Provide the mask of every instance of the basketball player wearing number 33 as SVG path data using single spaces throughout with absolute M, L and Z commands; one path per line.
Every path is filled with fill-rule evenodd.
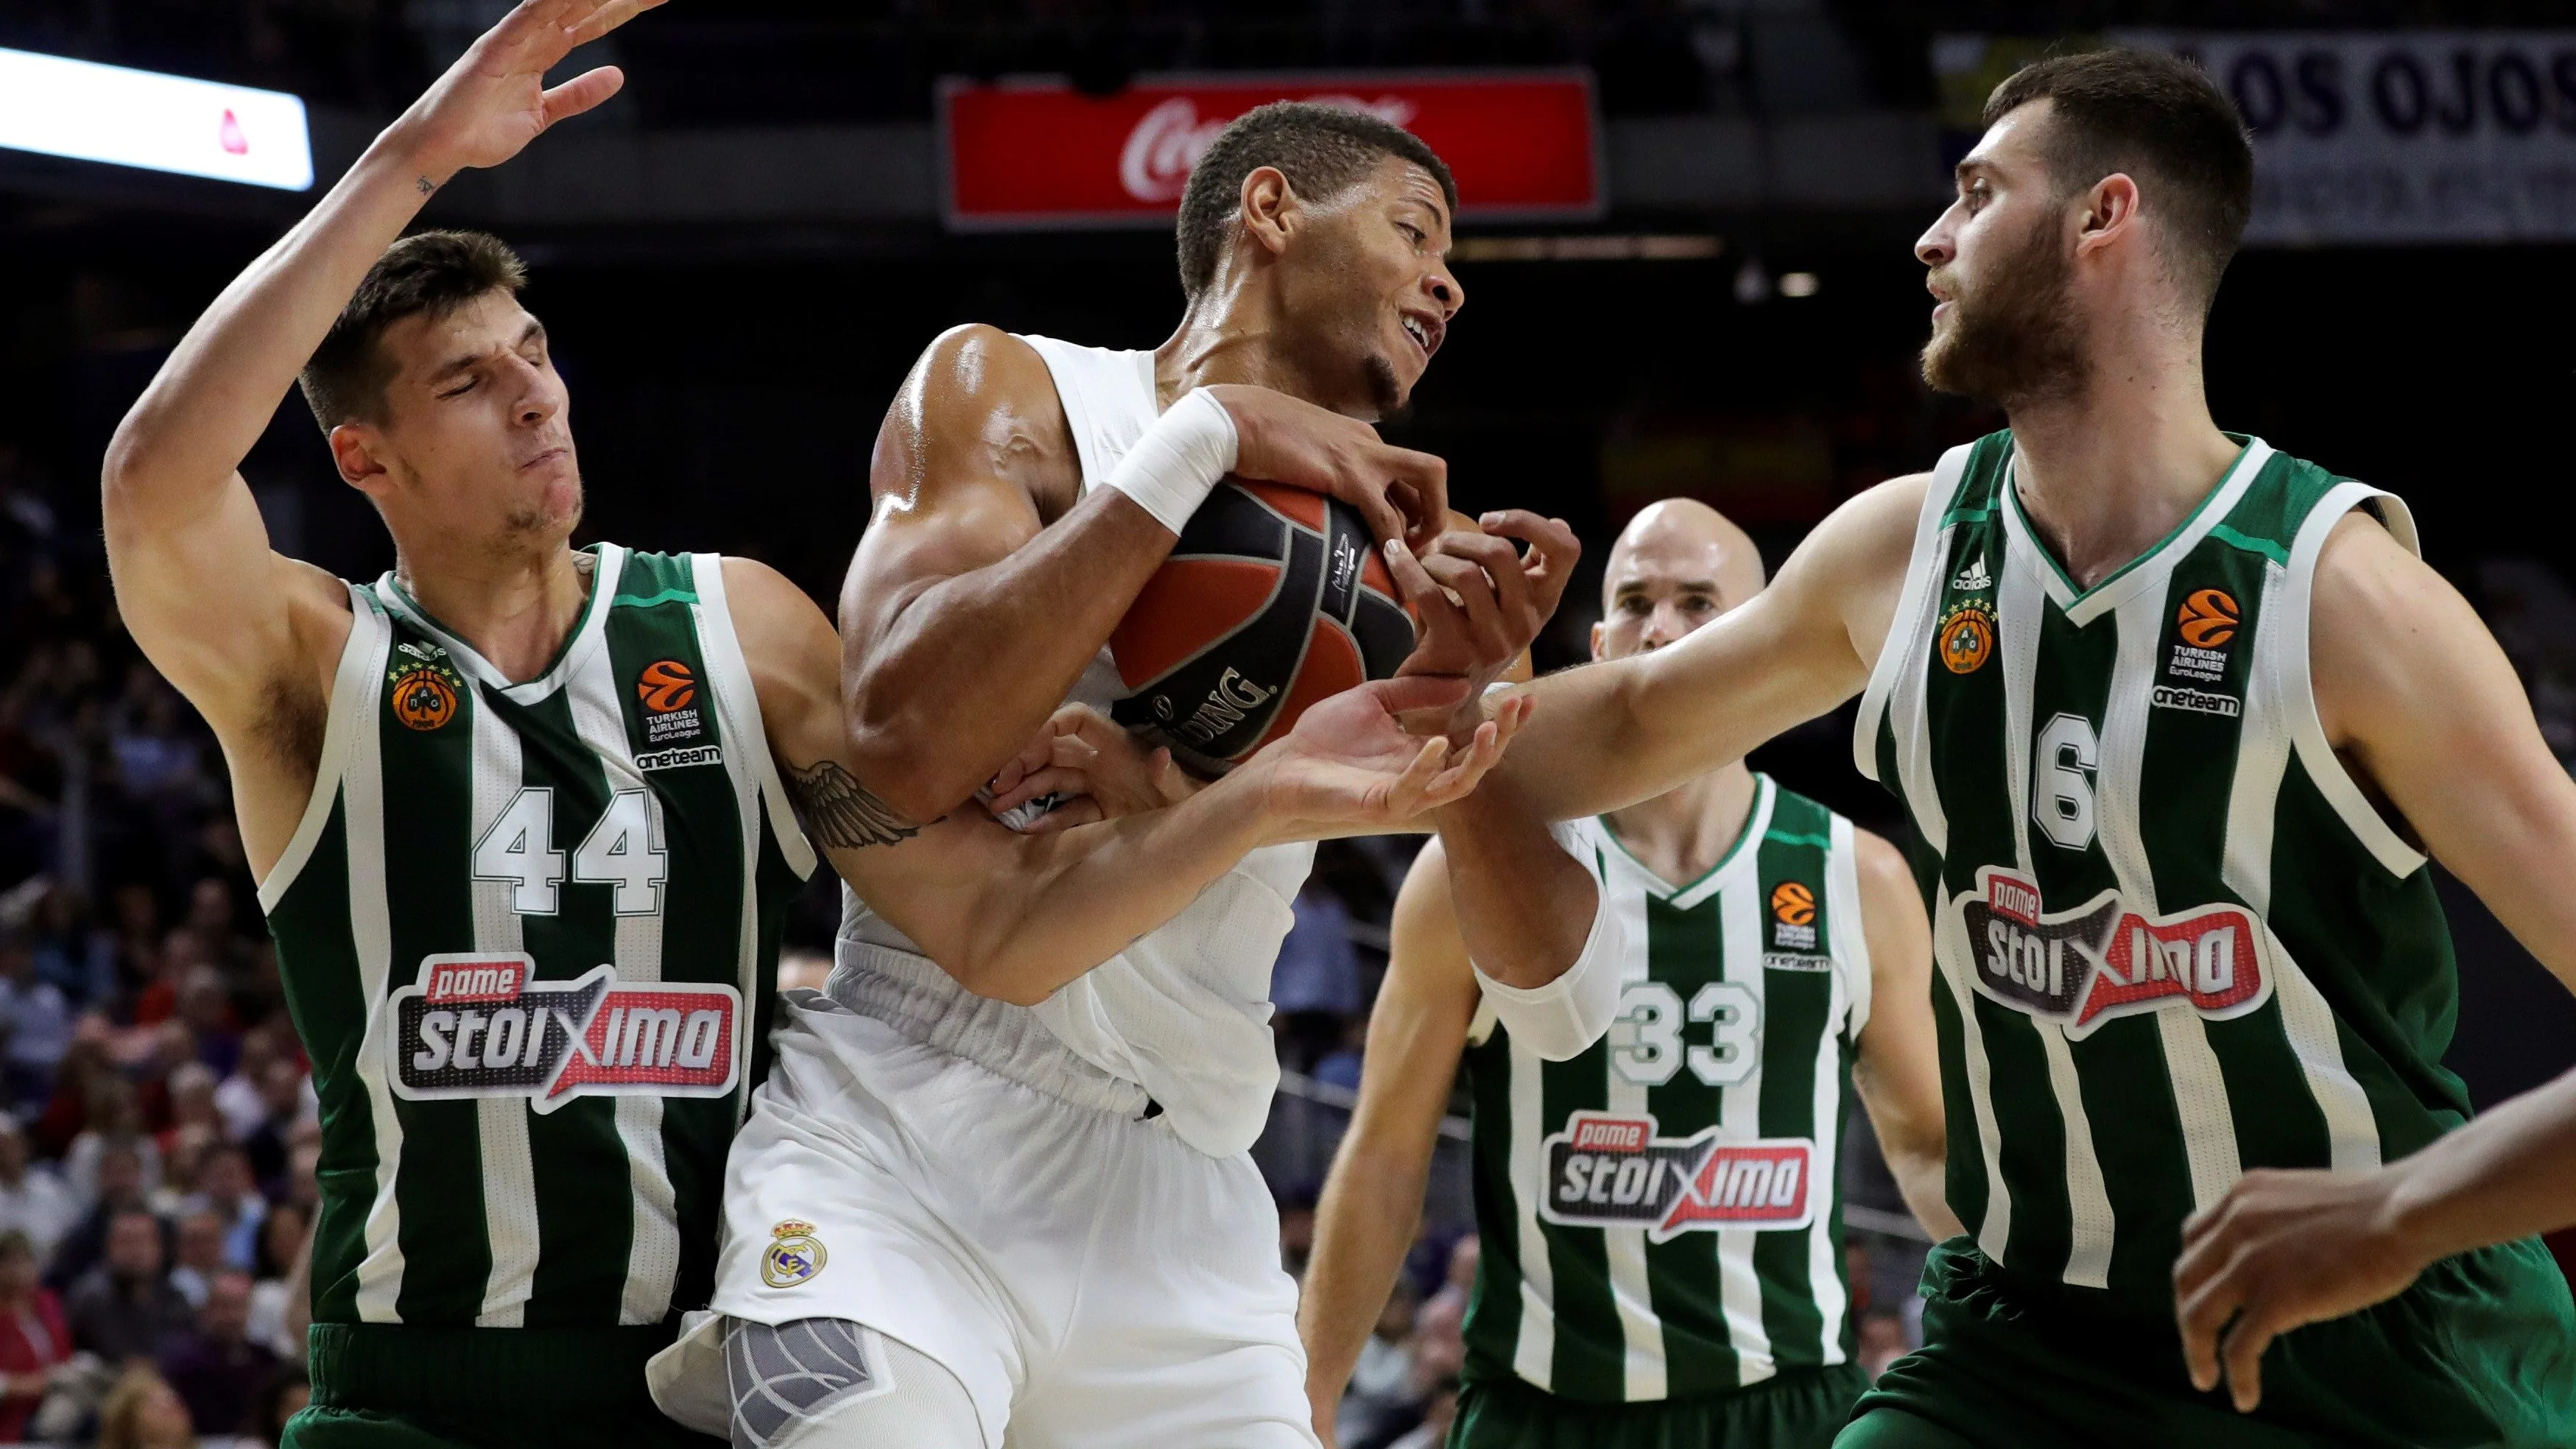
M 656 1369 L 663 1403 L 691 1423 L 729 1425 L 739 1445 L 967 1446 L 1311 1446 L 1292 1284 L 1277 1264 L 1275 1209 L 1246 1150 L 1262 1129 L 1277 1077 L 1266 988 L 1312 845 L 1252 850 L 1170 922 L 1091 972 L 962 981 L 852 896 L 828 987 L 782 1013 L 775 1068 L 733 1153 L 715 1309 Z M 843 593 L 844 678 L 859 779 L 882 839 L 960 807 L 1070 700 L 1106 708 L 1121 688 L 1105 644 L 1223 474 L 1292 484 L 1352 504 L 1380 534 L 1395 581 L 1420 614 L 1422 640 L 1401 673 L 1323 706 L 1447 707 L 1515 662 L 1553 607 L 1578 548 L 1563 525 L 1523 515 L 1495 520 L 1511 537 L 1450 533 L 1440 461 L 1383 445 L 1366 421 L 1404 402 L 1463 299 L 1445 260 L 1454 195 L 1443 163 L 1410 134 L 1356 112 L 1283 104 L 1238 119 L 1194 171 L 1178 224 L 1185 320 L 1157 351 L 1111 351 L 967 326 L 938 338 L 897 395 L 876 445 L 874 514 Z M 1340 544 L 1334 572 L 1365 572 L 1361 539 Z M 1551 1005 L 1544 972 L 1527 982 L 1540 1011 Z
M 2562 1277 L 2532 1239 L 2446 1257 L 2390 1302 L 2278 1337 L 2266 1353 L 2222 1352 L 2234 1403 L 2206 1351 L 2186 1368 L 2173 1280 L 2184 1224 L 2255 1167 L 2367 1168 L 2420 1150 L 2466 1118 L 2466 1094 L 2441 1063 L 2456 1005 L 2456 971 L 2426 859 L 2438 856 L 2561 978 L 2576 986 L 2576 786 L 2545 747 L 2513 671 L 2466 603 L 2416 557 L 2408 512 L 2390 496 L 2215 428 L 2201 390 L 2202 324 L 2251 206 L 2251 160 L 2240 116 L 2204 74 L 2174 58 L 2109 51 L 2038 62 L 1997 88 L 1952 204 L 1917 244 L 1937 303 L 1923 366 L 1934 385 L 2001 404 L 2012 427 L 1857 497 L 1816 528 L 1763 595 L 1670 648 L 1538 681 L 1539 708 L 1502 766 L 1441 821 L 1460 921 L 1478 961 L 1584 969 L 1596 878 L 1552 844 L 1544 825 L 1650 797 L 1858 694 L 1857 765 L 1897 793 L 1923 845 L 1915 865 L 1933 917 L 1950 1204 L 1968 1234 L 1938 1248 L 1927 1272 L 1926 1342 L 1866 1394 L 1840 1446 L 2531 1445 L 2576 1443 L 2576 1321 Z
M 968 978 L 1081 969 L 1171 916 L 1255 844 L 1402 817 L 1471 783 L 1492 743 L 1442 773 L 1367 695 L 1309 712 L 1289 741 L 1181 808 L 1033 840 L 964 813 L 888 849 L 855 849 L 834 631 L 802 591 L 751 560 L 568 546 L 584 497 L 565 396 L 542 326 L 519 304 L 520 263 L 494 238 L 437 231 L 395 241 L 429 195 L 461 169 L 503 163 L 553 123 L 615 92 L 614 70 L 542 86 L 568 52 L 650 6 L 645 0 L 531 0 L 484 36 L 191 330 L 118 431 L 103 472 L 105 530 L 122 615 L 144 652 L 206 716 L 223 745 L 294 1021 L 314 1064 L 323 1130 L 312 1276 L 314 1404 L 285 1431 L 298 1449 L 703 1444 L 653 1409 L 643 1367 L 712 1287 L 721 1174 L 767 1034 L 781 908 L 816 865 L 812 841 L 938 959 Z M 396 545 L 395 571 L 362 587 L 276 554 L 238 467 L 298 374 L 342 477 L 377 506 Z

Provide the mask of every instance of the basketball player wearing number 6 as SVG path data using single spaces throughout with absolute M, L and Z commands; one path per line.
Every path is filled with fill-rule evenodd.
M 1469 784 L 1493 746 L 1450 765 L 1395 729 L 1379 698 L 1355 693 L 1308 712 L 1288 741 L 1181 808 L 1032 840 L 963 813 L 889 849 L 859 848 L 831 624 L 801 590 L 752 560 L 568 546 L 584 497 L 565 391 L 540 324 L 520 305 L 521 265 L 495 238 L 441 231 L 396 240 L 426 199 L 459 170 L 503 163 L 550 126 L 615 92 L 614 70 L 542 85 L 569 52 L 650 6 L 647 0 L 531 0 L 482 37 L 191 330 L 120 427 L 102 469 L 105 531 L 122 617 L 145 653 L 204 714 L 222 744 L 293 1019 L 313 1061 L 323 1129 L 311 1278 L 313 1404 L 285 1430 L 297 1449 L 704 1444 L 653 1409 L 644 1364 L 711 1290 L 723 1164 L 764 1051 L 781 911 L 823 851 L 952 971 L 976 981 L 1079 972 L 1178 911 L 1252 846 L 1358 822 L 1386 824 Z M 275 553 L 238 465 L 298 377 L 343 479 L 376 505 L 396 546 L 396 569 L 361 586 Z
M 1928 1266 L 1925 1348 L 1889 1369 L 1838 1442 L 1841 1446 L 2532 1445 L 2576 1443 L 2576 1316 L 2560 1274 L 2531 1239 L 2445 1257 L 2391 1302 L 2279 1336 L 2232 1404 L 2205 1349 L 2186 1370 L 2173 1281 L 2185 1221 L 2254 1168 L 2367 1169 L 2424 1149 L 2467 1117 L 2466 1094 L 2443 1066 L 2457 974 L 2426 859 L 2438 856 L 2561 978 L 2576 986 L 2576 786 L 2545 747 L 2514 673 L 2467 604 L 2415 556 L 2410 517 L 2394 498 L 2215 427 L 2201 389 L 2203 321 L 2251 205 L 2251 160 L 2240 117 L 2205 75 L 2173 58 L 2115 52 L 2043 60 L 1998 87 L 1951 204 L 1916 246 L 1937 303 L 1923 366 L 1932 384 L 2001 404 L 2012 427 L 1853 499 L 1817 528 L 1762 596 L 1671 648 L 1538 681 L 1536 713 L 1501 768 L 1441 821 L 1460 920 L 1477 960 L 1583 974 L 1596 886 L 1543 825 L 1652 796 L 1858 694 L 1857 766 L 1896 792 L 1923 844 L 1915 865 L 1933 916 L 1950 1206 L 1966 1227 Z
M 1312 1446 L 1292 1283 L 1277 1265 L 1275 1209 L 1247 1150 L 1265 1123 L 1277 1076 L 1267 983 L 1312 846 L 1252 850 L 1170 922 L 1079 977 L 962 980 L 852 896 L 826 990 L 783 1011 L 776 1060 L 731 1161 L 716 1309 L 659 1367 L 665 1406 L 744 1445 L 964 1449 L 968 1446 Z M 1324 493 L 1364 514 L 1423 629 L 1401 672 L 1320 707 L 1445 711 L 1516 660 L 1553 607 L 1577 548 L 1562 525 L 1521 515 L 1494 520 L 1510 537 L 1450 532 L 1441 463 L 1382 444 L 1368 421 L 1405 401 L 1464 297 L 1445 260 L 1453 195 L 1443 163 L 1409 133 L 1358 113 L 1289 103 L 1238 118 L 1200 161 L 1180 210 L 1179 249 L 1187 315 L 1159 350 L 1115 351 L 967 326 L 934 341 L 892 404 L 873 459 L 875 510 L 842 596 L 846 701 L 867 840 L 952 812 L 1034 739 L 1038 775 L 995 782 L 1011 811 L 1056 768 L 1049 722 L 1068 701 L 1111 710 L 1141 664 L 1121 625 L 1198 515 L 1249 518 L 1227 474 Z M 1299 691 L 1220 674 L 1171 700 L 1172 745 L 1208 765 L 1235 757 Z M 1331 523 L 1310 582 L 1369 576 L 1367 536 Z M 1157 622 L 1169 657 L 1188 656 L 1194 618 L 1164 613 Z M 1274 494 L 1277 520 L 1323 515 L 1313 500 Z

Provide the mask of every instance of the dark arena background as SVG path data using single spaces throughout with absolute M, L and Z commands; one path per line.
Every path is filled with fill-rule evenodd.
M 1565 516 L 1585 539 L 1588 566 L 1537 653 L 1544 669 L 1580 659 L 1603 552 L 1640 505 L 1676 493 L 1705 498 L 1753 531 L 1773 567 L 1839 501 L 2001 423 L 1919 380 L 1928 303 L 1911 242 L 1940 210 L 1986 89 L 2050 46 L 2163 45 L 2200 55 L 2256 128 L 2257 217 L 2218 299 L 2206 364 L 2218 422 L 2406 497 L 2432 563 L 2471 599 L 2509 651 L 2559 758 L 2576 764 L 2576 541 L 2563 523 L 2576 369 L 2576 28 L 2544 0 L 2083 4 L 1860 0 L 809 0 L 674 0 L 574 60 L 625 67 L 626 93 L 437 197 L 422 224 L 490 228 L 522 252 L 571 397 L 589 500 L 581 538 L 744 554 L 775 563 L 828 607 L 868 515 L 869 452 L 893 389 L 932 335 L 968 320 L 1121 348 L 1159 344 L 1180 314 L 1161 164 L 1132 130 L 1090 159 L 1111 212 L 1046 190 L 1077 142 L 971 109 L 978 96 L 1036 93 L 1073 115 L 1171 85 L 1214 122 L 1232 81 L 1369 99 L 1427 77 L 1471 87 L 1539 76 L 1572 97 L 1569 176 L 1513 177 L 1532 152 L 1507 139 L 1476 163 L 1534 198 L 1463 217 L 1454 259 L 1469 301 L 1392 440 L 1445 456 L 1461 509 L 1525 504 Z M 0 1334 L 0 1437 L 84 1443 L 147 1358 L 205 1439 L 266 1443 L 303 1394 L 284 1283 L 314 1201 L 311 1101 L 210 735 L 136 654 L 117 621 L 100 542 L 99 469 L 108 435 L 190 321 L 504 5 L 497 0 L 0 0 L 0 1170 Z M 1257 1154 L 1282 1208 L 1284 1253 L 1303 1264 L 1317 1189 L 1347 1119 L 1392 896 L 1415 842 L 1383 837 L 1327 847 L 1278 972 L 1283 1091 Z M 2576 1062 L 2576 1004 L 2462 888 L 2443 878 L 2463 984 L 2452 1066 L 2483 1105 L 2536 1085 Z M 294 96 L 303 135 L 143 137 L 121 154 L 31 101 L 56 56 Z M 339 482 L 302 401 L 291 397 L 244 468 L 279 549 L 359 580 L 391 566 L 391 544 L 364 498 Z M 1866 1151 L 1847 1167 L 1865 1349 L 1880 1363 L 1910 1340 L 1923 1237 Z M 1902 831 L 1889 798 L 1850 769 L 1849 709 L 1763 748 L 1754 763 L 1878 830 Z M 1442 1139 L 1410 1290 L 1436 1304 L 1472 1225 L 1462 1140 Z M 789 976 L 811 985 L 825 965 L 838 898 L 818 883 L 790 929 Z M 1430 1310 L 1382 1335 L 1433 1383 L 1458 1322 Z M 1401 1374 L 1346 1444 L 1392 1442 L 1423 1414 Z M 111 1262 L 110 1226 L 127 1209 L 156 1214 L 165 1240 L 152 1263 Z M 309 145 L 307 186 L 235 173 Z

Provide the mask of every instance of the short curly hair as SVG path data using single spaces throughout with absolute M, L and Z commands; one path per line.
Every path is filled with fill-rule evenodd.
M 1419 167 L 1437 182 L 1452 213 L 1457 208 L 1456 186 L 1448 166 L 1419 137 L 1374 115 L 1341 106 L 1285 101 L 1260 106 L 1227 125 L 1193 169 L 1181 203 L 1177 228 L 1178 272 L 1186 296 L 1196 298 L 1213 280 L 1239 209 L 1243 180 L 1264 165 L 1278 169 L 1301 197 L 1321 202 L 1337 196 L 1391 156 Z
M 440 230 L 417 233 L 394 242 L 369 270 L 301 374 L 300 383 L 309 407 L 324 432 L 351 420 L 383 422 L 385 390 L 393 371 L 378 344 L 391 325 L 412 315 L 444 316 L 497 289 L 519 294 L 528 281 L 524 263 L 503 241 L 483 232 Z

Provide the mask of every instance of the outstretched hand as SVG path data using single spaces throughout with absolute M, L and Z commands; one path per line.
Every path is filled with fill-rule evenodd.
M 1369 682 L 1309 706 L 1289 735 L 1264 748 L 1236 770 L 1254 773 L 1266 815 L 1299 827 L 1292 833 L 1307 835 L 1362 833 L 1399 828 L 1426 812 L 1464 798 L 1498 760 L 1534 702 L 1517 696 L 1460 742 L 1407 735 L 1398 719 L 1401 715 L 1454 708 L 1466 698 L 1468 683 L 1458 678 L 1415 676 Z
M 1470 687 L 1452 715 L 1460 742 L 1478 717 L 1478 695 L 1521 657 L 1556 610 L 1582 549 L 1569 525 L 1522 509 L 1484 514 L 1479 532 L 1460 528 L 1445 532 L 1418 556 L 1391 546 L 1384 551 L 1398 587 L 1416 612 L 1420 626 L 1417 647 L 1399 668 L 1399 677 L 1431 676 L 1464 679 Z
M 543 76 L 577 47 L 602 36 L 664 0 L 526 0 L 479 38 L 395 124 L 416 151 L 426 180 L 434 187 L 462 169 L 495 166 L 510 159 L 557 121 L 593 108 L 614 95 L 623 84 L 623 73 L 614 66 L 595 68 L 549 89 Z
M 2363 1174 L 2307 1170 L 2256 1170 L 2242 1176 L 2219 1202 L 2188 1220 L 2174 1271 L 2177 1313 L 2187 1366 L 2194 1385 L 2205 1391 L 2218 1387 L 2223 1373 L 2237 1409 L 2250 1413 L 2261 1401 L 2261 1359 L 2274 1338 L 2297 1327 L 2358 1311 L 2403 1292 L 2433 1259 L 2396 1228 L 2390 1202 L 2398 1174 L 2387 1170 Z

